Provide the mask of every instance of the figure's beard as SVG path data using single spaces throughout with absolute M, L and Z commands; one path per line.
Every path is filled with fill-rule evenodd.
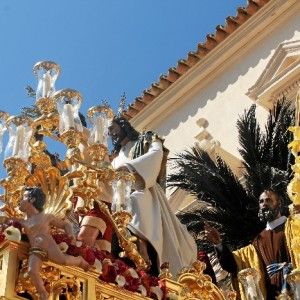
M 274 221 L 277 217 L 280 211 L 280 207 L 278 206 L 272 209 L 268 208 L 263 208 L 259 209 L 258 216 L 261 222 L 265 222 L 263 223 Z
M 112 136 L 112 143 L 115 149 L 117 148 L 121 148 L 122 144 L 121 146 L 122 141 L 126 138 L 127 135 L 125 130 L 122 127 L 121 129 L 117 135 Z

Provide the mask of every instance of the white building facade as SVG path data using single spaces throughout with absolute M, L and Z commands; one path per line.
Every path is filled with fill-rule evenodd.
M 257 112 L 259 120 L 266 121 L 268 110 L 272 108 L 275 101 L 285 95 L 287 99 L 295 99 L 300 85 L 300 0 L 257 0 L 248 2 L 247 8 L 238 8 L 236 17 L 228 17 L 225 26 L 219 26 L 215 35 L 208 35 L 205 43 L 199 44 L 196 52 L 189 53 L 187 59 L 178 61 L 177 68 L 171 68 L 168 75 L 163 77 L 140 97 L 129 107 L 128 114 L 134 127 L 140 130 L 145 128 L 156 132 L 165 138 L 165 146 L 170 149 L 170 157 L 196 144 L 205 149 L 218 152 L 232 168 L 239 177 L 241 174 L 236 123 L 239 116 L 254 103 L 257 103 Z M 178 192 L 173 195 L 169 196 L 171 205 L 175 211 L 186 205 L 192 200 L 182 192 Z

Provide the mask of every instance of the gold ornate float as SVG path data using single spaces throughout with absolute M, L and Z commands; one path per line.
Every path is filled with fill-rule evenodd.
M 87 114 L 92 125 L 90 138 L 86 147 L 91 161 L 87 161 L 79 146 L 83 138 L 83 129 L 78 114 L 82 99 L 80 93 L 70 89 L 55 91 L 55 82 L 60 74 L 60 67 L 54 62 L 47 61 L 37 63 L 34 67 L 34 73 L 38 80 L 38 86 L 36 92 L 36 106 L 39 111 L 39 117 L 34 120 L 23 116 L 8 116 L 5 112 L 0 112 L 0 128 L 1 138 L 4 131 L 8 128 L 9 140 L 5 153 L 5 159 L 3 165 L 7 172 L 7 178 L 1 179 L 1 184 L 4 189 L 4 194 L 0 196 L 3 203 L 1 210 L 4 215 L 15 217 L 23 215 L 17 207 L 25 186 L 40 186 L 46 195 L 46 203 L 45 212 L 53 214 L 62 219 L 72 212 L 83 214 L 88 211 L 94 202 L 98 203 L 101 211 L 107 216 L 118 236 L 120 245 L 123 249 L 122 256 L 127 256 L 135 263 L 136 267 L 129 275 L 133 278 L 139 272 L 139 280 L 143 280 L 142 276 L 146 276 L 147 265 L 138 251 L 135 243 L 136 239 L 126 228 L 132 217 L 121 203 L 113 214 L 101 200 L 102 190 L 99 183 L 112 184 L 117 181 L 128 182 L 133 182 L 134 178 L 129 174 L 115 172 L 105 159 L 107 155 L 107 127 L 114 114 L 107 106 L 96 106 L 90 109 Z M 110 299 L 149 299 L 150 294 L 139 290 L 131 291 L 117 281 L 108 283 L 102 279 L 105 267 L 109 268 L 113 262 L 106 258 L 102 262 L 102 270 L 95 268 L 87 272 L 77 268 L 57 265 L 51 262 L 44 262 L 41 270 L 41 274 L 51 299 L 95 299 L 99 300 Z M 6 238 L 1 234 L 0 251 L 0 299 L 39 299 L 36 289 L 29 280 L 27 263 L 29 244 L 14 238 L 14 233 L 12 229 L 6 232 Z M 193 265 L 179 272 L 177 281 L 171 279 L 168 268 L 164 265 L 156 288 L 161 292 L 163 285 L 168 299 L 225 299 L 219 289 L 211 282 L 211 277 L 202 273 L 206 265 L 197 261 Z M 46 152 L 47 144 L 38 138 L 39 134 L 66 145 L 66 152 L 65 159 L 54 166 Z M 74 206 L 74 197 L 80 197 L 84 203 L 79 207 Z M 116 184 L 115 189 L 121 189 L 125 184 Z

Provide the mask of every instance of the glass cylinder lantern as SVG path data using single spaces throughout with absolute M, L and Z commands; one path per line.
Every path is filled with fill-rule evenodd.
M 36 63 L 33 69 L 34 70 L 34 74 L 38 79 L 38 84 L 36 92 L 36 100 L 39 100 L 41 98 L 51 98 L 55 92 L 55 82 L 59 76 L 60 74 L 60 68 L 56 63 L 49 61 L 42 61 L 37 63 Z
M 112 183 L 113 193 L 112 208 L 112 212 L 117 212 L 123 210 L 129 210 L 130 212 L 130 199 L 131 189 L 135 181 L 135 178 L 133 174 L 128 172 L 116 172 L 116 174 L 115 178 Z
M 2 152 L 3 146 L 3 135 L 6 130 L 6 122 L 9 117 L 9 115 L 3 111 L 0 110 L 0 153 Z
M 81 121 L 79 117 L 79 109 L 82 102 L 82 98 L 80 93 L 74 90 L 70 89 L 65 89 L 56 92 L 53 96 L 53 98 L 56 102 L 56 106 L 59 113 L 60 118 L 59 123 L 59 129 L 60 135 L 67 131 L 72 130 L 82 132 L 83 130 Z
M 252 268 L 248 268 L 243 270 L 238 273 L 238 281 L 243 285 L 245 296 L 247 300 L 262 300 L 264 299 L 261 291 L 259 285 L 259 281 L 260 277 L 259 273 L 256 269 Z
M 90 146 L 94 144 L 101 144 L 106 146 L 107 148 L 108 144 L 108 127 L 110 124 L 114 116 L 114 114 L 111 108 L 103 106 L 95 106 L 91 108 L 90 108 L 87 113 L 88 118 L 92 125 L 91 132 L 91 134 L 88 141 L 88 145 Z
M 32 135 L 32 129 L 31 125 L 33 121 L 32 119 L 25 116 L 13 116 L 7 119 L 6 124 L 8 130 L 9 136 L 9 140 L 4 153 L 5 159 L 12 157 L 19 158 L 25 161 L 29 160 L 28 159 L 30 149 L 29 142 Z

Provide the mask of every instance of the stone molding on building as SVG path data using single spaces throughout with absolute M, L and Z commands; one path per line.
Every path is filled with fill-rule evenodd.
M 300 84 L 300 39 L 295 41 L 287 42 L 280 44 L 261 75 L 253 86 L 248 91 L 247 95 L 259 104 L 266 108 L 270 109 L 273 107 L 273 103 L 284 96 L 288 99 L 294 99 L 299 88 Z

